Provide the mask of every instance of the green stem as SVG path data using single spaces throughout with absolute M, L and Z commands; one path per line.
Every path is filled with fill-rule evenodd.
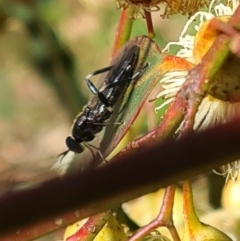
M 116 55 L 119 49 L 129 40 L 132 28 L 133 23 L 133 19 L 132 16 L 134 15 L 134 11 L 135 11 L 133 7 L 129 6 L 129 7 L 123 10 L 120 18 L 116 36 L 112 53 L 112 59 Z

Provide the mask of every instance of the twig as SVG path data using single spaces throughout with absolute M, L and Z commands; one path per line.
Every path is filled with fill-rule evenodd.
M 96 237 L 108 220 L 109 218 L 113 213 L 112 211 L 105 211 L 107 212 L 100 213 L 96 215 L 90 217 L 84 225 L 75 233 L 66 239 L 66 241 L 75 241 L 79 240 L 84 241 L 92 241 Z
M 148 31 L 148 35 L 151 39 L 155 38 L 156 35 L 154 31 L 152 20 L 151 12 L 150 12 L 145 9 L 144 10 L 144 14 L 146 21 Z
M 68 211 L 78 208 L 85 211 L 79 213 L 78 219 L 82 219 L 107 209 L 113 208 L 124 202 L 140 196 L 147 193 L 155 191 L 160 188 L 209 170 L 215 167 L 226 163 L 231 160 L 240 158 L 240 146 L 239 142 L 240 130 L 239 122 L 240 118 L 228 123 L 203 132 L 193 134 L 189 134 L 177 141 L 172 140 L 161 144 L 156 143 L 150 148 L 139 149 L 138 152 L 129 153 L 127 157 L 119 157 L 118 161 L 112 162 L 100 168 L 81 174 L 80 172 L 61 178 L 56 179 L 45 183 L 38 187 L 5 196 L 0 199 L 0 234 L 6 233 L 7 231 L 22 227 L 28 224 L 43 221 L 44 219 L 52 217 L 53 221 L 56 215 L 63 215 Z
M 140 240 L 149 233 L 159 227 L 164 226 L 168 228 L 171 234 L 174 241 L 180 241 L 180 238 L 175 227 L 173 223 L 172 215 L 173 211 L 174 197 L 176 187 L 175 185 L 171 185 L 166 188 L 161 209 L 156 219 L 155 219 L 145 226 L 139 229 L 129 240 L 130 241 L 136 241 Z

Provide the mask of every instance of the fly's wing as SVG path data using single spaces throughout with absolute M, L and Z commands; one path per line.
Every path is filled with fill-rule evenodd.
M 134 73 L 135 73 L 148 63 L 150 64 L 139 78 L 129 83 L 127 90 L 123 93 L 122 98 L 120 98 L 114 107 L 112 116 L 109 122 L 112 123 L 120 122 L 124 124 L 118 125 L 115 124 L 107 125 L 103 139 L 101 143 L 101 151 L 105 157 L 109 155 L 121 140 L 124 136 L 136 118 L 140 111 L 144 103 L 147 99 L 153 88 L 159 79 L 161 74 L 157 67 L 161 63 L 162 59 L 161 51 L 155 42 L 149 38 L 145 36 L 141 36 L 131 40 L 124 47 L 122 51 L 126 52 L 130 49 L 132 49 L 131 46 L 139 46 L 139 56 L 134 69 Z
M 124 48 L 119 54 L 113 61 L 111 64 L 113 66 L 105 78 L 104 84 L 105 85 L 99 88 L 104 90 L 101 91 L 108 101 L 109 105 L 113 107 L 122 94 L 126 89 L 130 81 L 130 78 L 133 74 L 133 69 L 136 64 L 138 58 L 139 52 L 139 47 L 136 45 L 131 45 L 133 46 L 128 46 L 128 48 Z
M 125 72 L 129 72 L 126 70 L 129 65 L 135 66 L 138 58 L 139 52 L 139 46 L 135 45 L 129 45 L 131 46 L 124 47 L 119 53 L 113 60 L 111 64 L 113 67 L 109 72 L 106 77 L 105 80 L 106 85 L 112 84 L 116 83 L 117 85 Z

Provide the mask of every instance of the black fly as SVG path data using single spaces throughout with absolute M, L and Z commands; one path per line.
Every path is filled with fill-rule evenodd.
M 88 103 L 78 115 L 75 119 L 73 124 L 72 131 L 72 137 L 68 136 L 66 139 L 66 143 L 68 150 L 59 155 L 64 157 L 69 151 L 76 153 L 80 153 L 84 151 L 84 146 L 95 147 L 87 143 L 93 140 L 96 134 L 100 132 L 105 126 L 109 124 L 108 120 L 111 116 L 113 112 L 113 108 L 116 103 L 120 97 L 125 91 L 129 83 L 133 80 L 139 77 L 146 68 L 148 64 L 134 74 L 134 69 L 136 65 L 138 58 L 140 49 L 137 45 L 133 45 L 125 48 L 123 53 L 120 59 L 117 58 L 113 65 L 103 69 L 95 71 L 95 72 L 85 77 L 85 79 L 89 89 L 95 95 L 93 99 Z M 93 76 L 107 71 L 109 72 L 98 90 L 90 79 Z M 99 150 L 99 155 L 103 158 Z

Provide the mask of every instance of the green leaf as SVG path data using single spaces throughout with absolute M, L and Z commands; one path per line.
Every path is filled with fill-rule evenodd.
M 135 73 L 149 62 L 150 65 L 143 74 L 137 81 L 133 81 L 129 86 L 124 94 L 113 109 L 113 114 L 109 122 L 111 123 L 120 122 L 124 123 L 120 125 L 115 124 L 111 124 L 106 127 L 105 133 L 103 139 L 101 143 L 101 151 L 104 156 L 108 156 L 123 138 L 129 129 L 139 113 L 144 103 L 147 99 L 152 90 L 159 79 L 161 72 L 159 69 L 159 64 L 161 63 L 162 59 L 161 51 L 155 42 L 146 36 L 142 36 L 134 38 L 126 43 L 121 51 L 125 48 L 132 45 L 137 45 L 140 47 L 140 51 L 138 61 L 135 69 Z

